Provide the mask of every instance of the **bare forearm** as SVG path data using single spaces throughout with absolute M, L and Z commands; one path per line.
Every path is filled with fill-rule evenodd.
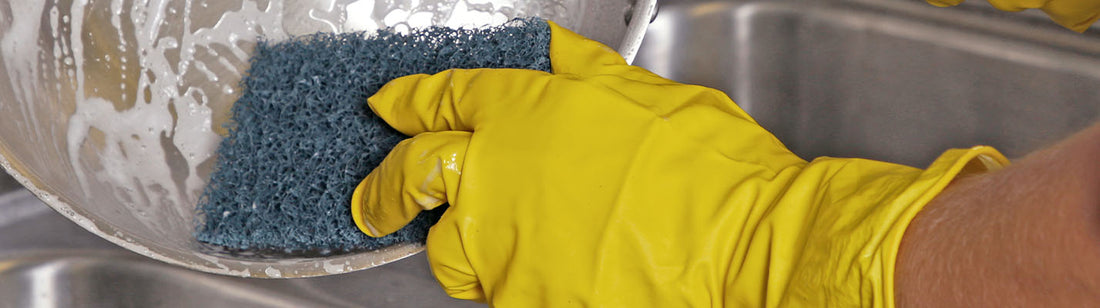
M 988 306 L 1100 306 L 1100 124 L 1094 126 L 1050 148 L 1037 152 L 998 172 L 958 179 L 924 209 L 911 224 L 904 237 L 898 259 L 895 286 L 898 306 L 903 307 Z

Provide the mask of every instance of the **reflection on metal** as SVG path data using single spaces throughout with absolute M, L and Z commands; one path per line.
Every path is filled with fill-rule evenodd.
M 705 6 L 668 0 L 651 28 L 635 63 L 675 80 L 722 88 L 795 151 L 807 158 L 820 155 L 855 156 L 923 165 L 945 148 L 989 143 L 1016 157 L 1100 119 L 1100 38 L 1074 34 L 1030 15 L 1003 14 L 972 5 L 954 11 L 929 7 L 918 1 L 899 0 L 853 1 L 729 1 Z M 469 302 L 448 300 L 432 278 L 422 255 L 366 271 L 317 278 L 272 280 L 247 279 L 199 273 L 132 254 L 83 230 L 62 216 L 49 211 L 27 191 L 17 190 L 0 177 L 0 218 L 22 213 L 20 219 L 0 219 L 0 287 L 0 306 L 28 307 L 36 295 L 28 289 L 33 278 L 49 280 L 37 286 L 57 306 L 112 306 L 120 300 L 173 307 L 244 306 L 349 307 L 372 305 L 408 307 L 477 306 Z M 29 153 L 9 147 L 14 137 L 4 131 L 12 126 L 30 124 L 0 120 L 0 154 Z M 343 261 L 314 262 L 320 272 L 343 270 Z M 135 293 L 108 283 L 125 282 L 141 291 Z M 37 177 L 66 175 L 62 172 L 45 169 Z M 26 172 L 28 161 L 4 168 Z M 24 179 L 28 184 L 45 185 L 40 179 Z M 2 18 L 0 28 L 11 21 Z
M 13 212 L 35 213 L 18 220 L 5 220 L 0 226 L 0 307 L 248 307 L 354 307 L 371 306 L 426 307 L 480 307 L 476 303 L 448 298 L 431 276 L 423 254 L 376 269 L 325 277 L 289 279 L 251 279 L 204 273 L 157 261 L 125 250 L 86 231 L 52 210 L 24 189 L 0 191 L 0 216 Z
M 285 278 L 329 275 L 364 269 L 398 260 L 422 250 L 419 244 L 402 244 L 378 250 L 321 257 L 281 254 L 273 258 L 208 253 L 193 239 L 194 207 L 213 166 L 213 153 L 222 135 L 231 105 L 240 93 L 237 84 L 248 65 L 249 54 L 257 39 L 279 40 L 319 31 L 367 31 L 390 27 L 398 31 L 433 25 L 463 27 L 502 23 L 514 17 L 542 16 L 615 47 L 631 59 L 649 23 L 623 23 L 623 13 L 650 17 L 657 0 L 433 0 L 411 1 L 356 0 L 326 1 L 302 0 L 249 0 L 227 1 L 200 0 L 0 1 L 0 132 L 0 165 L 46 203 L 82 227 L 122 247 L 158 260 L 208 272 L 249 277 Z
M 1055 141 L 1100 119 L 1100 38 L 1095 34 L 1080 35 L 1062 28 L 1042 16 L 1001 12 L 979 4 L 950 9 L 932 7 L 920 1 L 726 1 L 701 4 L 664 1 L 659 18 L 652 24 L 635 63 L 670 79 L 722 89 L 797 154 L 809 159 L 819 156 L 865 157 L 924 167 L 947 148 L 989 144 L 1016 158 Z

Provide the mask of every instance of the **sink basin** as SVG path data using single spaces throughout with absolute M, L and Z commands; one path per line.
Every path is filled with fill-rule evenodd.
M 1063 137 L 1100 119 L 1100 36 L 1075 34 L 1054 25 L 1040 15 L 999 13 L 979 4 L 944 10 L 910 0 L 854 1 L 745 1 L 699 2 L 667 0 L 650 29 L 635 62 L 673 80 L 721 88 L 794 151 L 807 158 L 823 155 L 873 158 L 923 167 L 946 148 L 985 144 L 994 145 L 1011 156 L 1020 156 Z M 432 279 L 423 254 L 365 271 L 317 278 L 271 280 L 228 277 L 202 273 L 155 261 L 119 248 L 73 224 L 0 175 L 0 307 L 136 306 L 181 307 L 223 306 L 296 307 L 458 307 L 479 305 L 447 298 Z
M 919 1 L 732 1 L 697 3 L 664 2 L 658 19 L 651 25 L 635 63 L 668 78 L 721 89 L 792 150 L 806 159 L 820 156 L 863 157 L 924 167 L 946 148 L 991 145 L 1016 158 L 1066 136 L 1100 119 L 1100 37 L 1094 34 L 1082 35 L 1060 28 L 1040 14 L 1015 14 L 997 11 L 979 1 L 953 9 L 936 8 Z

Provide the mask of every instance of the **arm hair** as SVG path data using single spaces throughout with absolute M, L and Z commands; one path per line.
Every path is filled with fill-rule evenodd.
M 900 307 L 1100 307 L 1100 123 L 1051 147 L 1034 153 L 1000 171 L 957 179 L 918 214 L 903 236 L 897 263 L 895 285 L 896 303 Z

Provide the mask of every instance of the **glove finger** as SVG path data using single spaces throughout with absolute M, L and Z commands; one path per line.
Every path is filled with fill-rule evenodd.
M 939 7 L 949 7 L 958 5 L 965 1 L 961 0 L 926 0 L 926 2 L 932 5 Z
M 1033 9 L 1042 8 L 1049 0 L 989 0 L 988 2 L 997 9 L 1005 11 L 1014 12 L 1022 11 L 1028 9 Z
M 361 231 L 373 237 L 380 237 L 396 231 L 406 225 L 422 210 L 429 210 L 449 201 L 448 197 L 455 196 L 458 182 L 471 133 L 450 131 L 417 135 L 398 144 L 389 154 L 358 186 L 353 193 L 351 208 L 354 221 Z
M 486 110 L 506 106 L 510 108 L 537 104 L 541 99 L 540 95 L 553 75 L 540 71 L 513 69 L 454 69 L 431 75 L 420 74 L 401 77 L 386 84 L 374 95 L 368 99 L 368 103 L 373 112 L 383 119 L 392 127 L 407 135 L 415 135 L 423 132 L 455 130 L 462 131 L 473 131 Z
M 622 56 L 613 49 L 599 42 L 584 37 L 553 22 L 548 21 L 551 31 L 550 55 L 553 74 L 569 74 L 585 76 L 604 75 L 613 75 L 627 79 L 656 84 L 674 84 L 675 82 L 665 79 L 642 68 L 627 64 Z
M 547 21 L 551 30 L 550 54 L 552 69 L 555 74 L 566 74 L 589 75 L 605 74 L 608 69 L 613 69 L 617 67 L 628 66 L 624 58 L 613 49 L 599 42 L 586 38 L 551 21 Z
M 1041 9 L 1046 13 L 1057 23 L 1071 30 L 1078 32 L 1084 32 L 1094 23 L 1100 18 L 1100 1 L 1051 1 Z
M 485 109 L 492 109 L 533 107 L 544 100 L 543 94 L 551 90 L 545 88 L 554 75 L 538 71 L 514 69 L 454 69 L 431 75 L 420 74 L 401 77 L 391 81 L 367 100 L 372 110 L 392 127 L 407 135 L 415 135 L 422 132 L 452 130 L 473 131 Z M 657 85 L 676 85 L 678 84 L 638 67 L 627 65 L 622 57 L 607 46 L 583 37 L 552 22 L 548 22 L 552 33 L 550 53 L 554 74 L 589 75 L 601 75 L 606 80 L 630 80 Z

